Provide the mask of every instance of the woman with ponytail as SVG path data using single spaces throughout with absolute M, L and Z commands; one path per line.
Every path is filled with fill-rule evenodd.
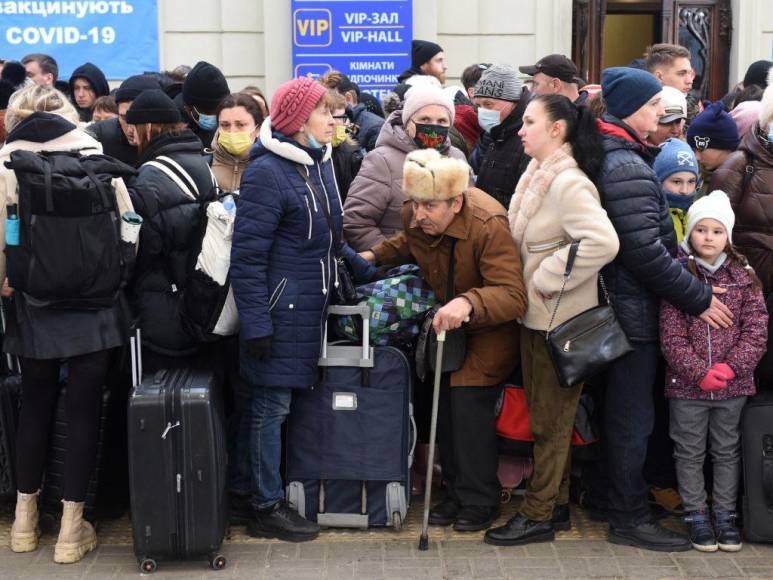
M 524 385 L 529 409 L 530 426 L 534 437 L 534 472 L 518 514 L 505 525 L 486 533 L 486 542 L 497 545 L 514 545 L 554 539 L 554 530 L 570 529 L 568 465 L 571 435 L 582 384 L 566 389 L 561 387 L 546 346 L 545 339 L 563 282 L 571 241 L 579 242 L 578 252 L 552 327 L 598 304 L 598 272 L 616 256 L 619 244 L 615 230 L 600 203 L 598 191 L 592 182 L 599 170 L 602 150 L 592 115 L 587 108 L 575 106 L 567 97 L 560 95 L 538 95 L 531 100 L 523 115 L 523 126 L 519 132 L 525 152 L 533 159 L 518 183 L 509 208 L 511 233 L 520 250 L 524 280 L 528 293 L 528 308 L 521 325 L 521 354 Z

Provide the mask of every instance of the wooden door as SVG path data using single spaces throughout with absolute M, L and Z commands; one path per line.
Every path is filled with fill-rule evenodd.
M 690 50 L 692 66 L 696 72 L 693 88 L 698 98 L 716 100 L 725 95 L 728 89 L 729 59 L 731 43 L 731 28 L 732 18 L 729 0 L 663 0 L 663 41 L 682 45 Z

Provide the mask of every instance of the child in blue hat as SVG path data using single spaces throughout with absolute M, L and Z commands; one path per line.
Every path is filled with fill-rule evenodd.
M 678 139 L 670 138 L 660 146 L 661 151 L 656 157 L 653 168 L 660 182 L 664 193 L 668 201 L 677 238 L 679 243 L 683 240 L 687 225 L 687 213 L 696 197 L 699 180 L 699 169 L 697 159 L 690 146 Z

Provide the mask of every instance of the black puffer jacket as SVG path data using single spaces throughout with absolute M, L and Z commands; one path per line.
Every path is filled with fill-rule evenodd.
M 134 166 L 137 164 L 138 158 L 137 148 L 129 144 L 117 118 L 113 118 L 97 122 L 86 127 L 86 131 L 98 141 L 102 144 L 103 152 L 129 165 Z
M 676 261 L 677 241 L 667 202 L 651 164 L 654 160 L 653 151 L 643 145 L 630 128 L 618 119 L 605 115 L 598 124 L 603 136 L 604 159 L 597 184 L 603 205 L 619 237 L 620 249 L 615 260 L 602 270 L 618 318 L 630 341 L 649 342 L 658 340 L 659 301 L 663 299 L 689 314 L 697 316 L 709 308 L 712 298 L 712 289 L 694 276 Z
M 139 175 L 128 187 L 135 210 L 143 219 L 135 275 L 130 294 L 135 315 L 143 332 L 143 346 L 161 354 L 172 356 L 184 356 L 195 353 L 199 344 L 183 330 L 180 312 L 180 297 L 200 250 L 203 204 L 214 199 L 215 191 L 211 174 L 201 151 L 201 142 L 190 130 L 185 130 L 179 135 L 165 134 L 153 141 L 139 159 Z M 183 167 L 195 182 L 199 193 L 198 201 L 189 197 L 165 174 L 158 168 L 144 164 L 160 156 L 169 157 Z
M 469 162 L 477 175 L 476 186 L 492 196 L 506 208 L 509 207 L 510 199 L 521 176 L 526 169 L 531 158 L 524 152 L 522 143 L 518 132 L 521 128 L 523 123 L 522 118 L 527 104 L 528 98 L 525 92 L 513 111 L 501 124 L 492 129 L 491 133 L 483 133 Z

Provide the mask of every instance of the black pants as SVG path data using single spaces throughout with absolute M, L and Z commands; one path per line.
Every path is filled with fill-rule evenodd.
M 657 367 L 658 343 L 633 343 L 634 351 L 614 362 L 608 369 L 605 411 L 609 482 L 609 524 L 614 527 L 625 527 L 634 526 L 652 519 L 647 499 L 647 487 L 643 474 L 648 442 L 654 424 L 653 388 Z
M 90 476 L 95 466 L 103 386 L 113 351 L 107 350 L 68 359 L 68 375 L 65 408 L 68 424 L 64 472 L 64 500 L 79 502 L 84 501 Z M 17 487 L 20 492 L 33 493 L 40 488 L 47 458 L 50 431 L 55 413 L 60 387 L 60 371 L 61 361 L 57 359 L 32 359 L 22 358 L 22 403 L 17 434 Z
M 454 498 L 463 506 L 473 505 L 493 507 L 500 503 L 500 486 L 497 475 L 498 459 L 495 425 L 495 408 L 501 387 L 449 387 L 447 375 L 441 386 L 438 413 L 438 439 L 443 476 L 448 485 L 449 495 Z
M 669 405 L 665 395 L 665 360 L 659 355 L 656 377 L 653 387 L 654 421 L 654 427 L 648 443 L 648 448 L 644 471 L 645 480 L 651 485 L 661 488 L 677 488 L 677 480 L 674 456 L 674 445 L 669 434 Z

